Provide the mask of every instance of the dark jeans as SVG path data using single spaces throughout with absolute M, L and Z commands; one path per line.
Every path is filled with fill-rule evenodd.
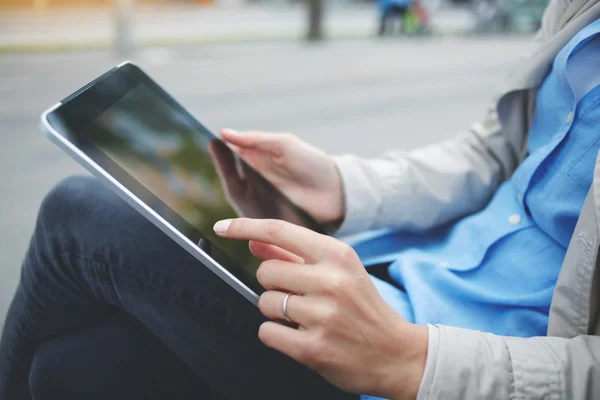
M 87 399 L 204 399 L 208 398 L 243 399 L 354 399 L 358 397 L 344 393 L 329 384 L 317 374 L 283 355 L 264 346 L 257 338 L 258 327 L 265 319 L 255 307 L 135 211 L 93 178 L 78 177 L 67 179 L 55 187 L 43 201 L 31 243 L 24 260 L 20 283 L 8 314 L 0 346 L 0 400 Z

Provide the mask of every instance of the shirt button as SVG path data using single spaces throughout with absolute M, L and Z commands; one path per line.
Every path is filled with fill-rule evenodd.
M 518 225 L 520 224 L 522 219 L 520 215 L 518 214 L 513 214 L 511 215 L 510 215 L 508 220 L 511 225 Z
M 442 261 L 440 264 L 441 267 L 445 268 L 449 268 L 451 265 L 450 263 L 446 261 Z
M 570 124 L 572 122 L 573 118 L 573 112 L 570 112 L 567 116 L 565 122 L 567 123 L 565 124 Z

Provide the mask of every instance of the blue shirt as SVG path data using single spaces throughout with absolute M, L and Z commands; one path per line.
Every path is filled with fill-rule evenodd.
M 546 334 L 550 304 L 556 281 L 579 214 L 592 181 L 596 156 L 600 148 L 600 86 L 586 87 L 586 81 L 573 85 L 573 76 L 569 74 L 578 55 L 587 52 L 584 63 L 600 55 L 600 46 L 587 44 L 599 42 L 600 21 L 596 21 L 578 33 L 556 56 L 551 71 L 538 91 L 534 120 L 530 130 L 527 156 L 510 179 L 504 182 L 484 209 L 453 224 L 421 234 L 386 231 L 372 232 L 351 242 L 366 266 L 391 262 L 388 271 L 395 285 L 372 278 L 380 292 L 389 304 L 409 321 L 419 324 L 436 323 L 480 330 L 505 335 L 528 337 Z M 593 71 L 596 80 L 599 71 Z

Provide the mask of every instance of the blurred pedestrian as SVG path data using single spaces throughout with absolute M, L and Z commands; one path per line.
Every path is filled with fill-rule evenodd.
M 406 26 L 405 23 L 405 18 L 408 13 L 413 2 L 413 0 L 379 0 L 378 3 L 380 15 L 379 29 L 378 32 L 381 37 L 387 34 L 393 34 L 395 30 L 404 34 Z
M 379 0 L 380 16 L 379 36 L 392 35 L 396 32 L 402 34 L 421 34 L 429 31 L 429 22 L 430 20 L 428 11 L 421 0 Z

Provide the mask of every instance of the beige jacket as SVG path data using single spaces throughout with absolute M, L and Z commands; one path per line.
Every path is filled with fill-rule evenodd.
M 344 182 L 347 216 L 337 235 L 351 234 L 370 229 L 392 226 L 402 229 L 423 230 L 478 211 L 486 205 L 501 182 L 510 176 L 525 156 L 527 138 L 538 88 L 549 71 L 555 55 L 579 30 L 600 17 L 600 3 L 596 0 L 553 0 L 546 11 L 541 29 L 528 52 L 513 71 L 482 122 L 474 124 L 468 131 L 452 140 L 412 152 L 391 152 L 378 159 L 366 160 L 353 156 L 342 156 L 336 158 Z M 600 398 L 600 271 L 598 254 L 600 238 L 600 158 L 597 158 L 593 183 L 586 200 L 566 256 L 554 294 L 549 321 L 548 336 L 528 339 L 505 337 L 464 329 L 442 326 L 429 326 L 429 350 L 426 369 L 419 393 L 419 399 L 571 399 Z

